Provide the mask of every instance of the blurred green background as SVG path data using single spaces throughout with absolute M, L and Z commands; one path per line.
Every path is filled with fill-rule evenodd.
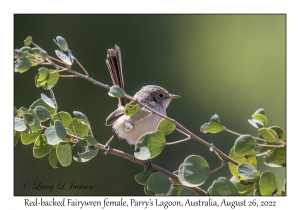
M 286 129 L 286 15 L 281 15 L 14 15 L 14 48 L 22 48 L 24 39 L 29 35 L 33 37 L 33 41 L 54 57 L 57 46 L 52 40 L 59 35 L 64 37 L 73 53 L 85 67 L 93 78 L 107 84 L 112 84 L 105 62 L 107 49 L 113 47 L 115 43 L 120 46 L 122 52 L 123 68 L 126 93 L 133 95 L 144 85 L 155 84 L 163 87 L 175 94 L 179 94 L 182 98 L 172 101 L 168 109 L 168 116 L 175 119 L 191 131 L 228 154 L 237 136 L 224 132 L 217 134 L 204 134 L 199 131 L 200 126 L 209 120 L 212 115 L 218 114 L 224 126 L 239 133 L 257 135 L 257 131 L 247 121 L 257 109 L 264 108 L 270 125 L 277 125 Z M 143 171 L 143 167 L 118 157 L 99 153 L 97 157 L 86 163 L 73 162 L 70 167 L 53 169 L 48 162 L 48 158 L 37 159 L 32 156 L 32 145 L 24 146 L 19 142 L 14 149 L 14 195 L 144 195 L 143 187 L 134 181 L 134 175 Z M 111 137 L 112 129 L 104 125 L 106 117 L 117 107 L 117 100 L 108 96 L 106 90 L 80 78 L 61 78 L 54 88 L 60 111 L 81 111 L 89 117 L 96 139 L 103 144 Z M 213 169 L 220 165 L 220 160 L 204 146 L 192 139 L 191 141 L 166 147 L 160 156 L 153 159 L 154 163 L 174 172 L 189 154 L 196 154 L 203 156 Z M 14 103 L 17 108 L 23 106 L 28 107 L 44 93 L 50 95 L 48 91 L 35 87 L 34 79 L 38 68 L 34 67 L 24 74 L 14 73 Z M 57 189 L 49 190 L 24 189 L 23 185 L 26 181 L 32 183 L 36 181 L 42 182 L 42 185 L 56 185 L 61 181 L 69 183 L 73 181 L 77 183 L 94 187 L 90 190 L 74 190 L 66 191 Z M 212 174 L 202 187 L 205 191 L 214 180 L 221 176 L 232 178 L 227 166 Z M 133 154 L 134 148 L 123 141 L 115 139 L 111 147 Z M 285 179 L 285 168 L 271 168 L 263 164 L 261 157 L 258 169 L 274 171 L 280 179 Z M 167 142 L 185 138 L 182 134 L 176 132 L 167 137 Z M 73 69 L 80 71 L 78 66 L 74 64 Z

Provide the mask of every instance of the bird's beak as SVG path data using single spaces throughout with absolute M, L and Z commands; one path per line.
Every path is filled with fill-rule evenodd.
M 171 99 L 181 98 L 180 97 L 179 95 L 171 94 L 170 95 Z

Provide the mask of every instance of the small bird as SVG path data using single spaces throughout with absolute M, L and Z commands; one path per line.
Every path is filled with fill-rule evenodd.
M 131 145 L 135 145 L 140 137 L 144 134 L 148 132 L 152 132 L 156 131 L 158 124 L 162 118 L 162 117 L 155 114 L 148 110 L 144 107 L 141 107 L 137 113 L 132 116 L 128 116 L 124 115 L 125 103 L 125 98 L 119 98 L 118 108 L 107 117 L 106 122 L 107 127 L 111 125 L 115 133 L 109 141 L 107 142 L 106 147 L 109 148 L 110 143 L 116 134 L 120 138 L 125 140 Z M 148 85 L 141 88 L 134 96 L 136 100 L 146 105 L 156 111 L 166 116 L 166 110 L 169 104 L 172 99 L 178 98 L 181 96 L 171 94 L 165 89 L 159 86 L 153 85 Z M 124 83 L 122 69 L 121 52 L 119 47 L 115 45 L 114 49 L 108 49 L 106 62 L 114 85 L 117 85 L 123 89 L 124 89 Z

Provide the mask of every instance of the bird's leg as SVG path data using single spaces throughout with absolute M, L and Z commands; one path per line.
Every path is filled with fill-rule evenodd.
M 110 148 L 110 144 L 116 135 L 116 134 L 115 132 L 112 136 L 107 142 L 104 146 L 104 149 L 105 147 L 108 151 Z M 107 152 L 104 152 L 105 155 Z
M 152 163 L 151 159 L 147 159 L 149 160 L 145 160 L 143 165 L 144 167 L 144 171 L 148 171 L 149 169 L 150 168 L 151 168 Z

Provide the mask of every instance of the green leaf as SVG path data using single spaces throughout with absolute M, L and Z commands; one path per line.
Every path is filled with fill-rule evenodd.
M 14 129 L 17 131 L 21 132 L 26 130 L 26 125 L 24 124 L 24 120 L 20 118 L 16 117 L 14 119 Z
M 274 140 L 278 139 L 278 137 L 275 131 L 271 129 L 267 128 L 262 128 L 258 130 L 259 134 L 259 137 L 264 139 L 267 140 L 268 143 L 274 144 Z
M 28 58 L 24 57 L 25 58 L 20 58 L 16 60 L 15 67 L 14 71 L 17 72 L 23 73 L 30 69 L 31 65 L 31 61 Z
M 247 196 L 253 195 L 254 191 L 254 183 L 252 182 L 248 182 L 244 184 L 241 182 L 245 182 L 238 179 L 234 176 L 229 180 L 236 186 L 236 187 L 238 190 L 240 195 Z M 252 188 L 251 190 L 249 189 Z
M 60 77 L 60 74 L 55 70 L 49 70 L 49 76 L 47 80 L 47 84 L 46 82 L 45 86 L 41 86 L 44 88 L 42 89 L 48 90 L 54 87 L 58 81 Z
M 145 134 L 140 137 L 136 144 L 135 149 L 134 156 L 139 159 L 142 160 L 152 159 L 160 154 L 164 148 L 166 141 L 165 137 L 162 132 L 158 131 L 154 132 L 150 132 Z
M 40 128 L 40 122 L 38 117 L 34 111 L 33 110 L 29 110 L 29 113 L 23 113 L 23 116 L 24 122 L 28 130 L 32 133 L 38 132 Z
M 21 135 L 21 133 L 15 130 L 14 131 L 14 146 L 16 146 L 20 139 Z
M 46 139 L 49 145 L 54 145 L 58 144 L 62 141 L 57 135 L 57 133 L 54 126 L 49 126 L 51 127 L 48 127 L 44 133 L 46 137 Z
M 55 50 L 56 55 L 61 59 L 59 60 L 61 60 L 68 65 L 72 65 L 72 61 L 70 59 L 66 54 L 59 50 Z
M 171 186 L 169 192 L 165 195 L 170 196 L 177 196 L 181 194 L 181 192 L 185 187 L 182 185 L 177 185 L 171 184 Z
M 28 47 L 29 46 L 30 46 L 32 41 L 32 37 L 30 36 L 28 36 L 24 41 L 24 46 Z
M 238 173 L 243 177 L 247 179 L 253 179 L 259 176 L 260 174 L 254 166 L 250 164 L 246 163 L 241 163 L 243 164 L 238 165 Z
M 284 131 L 281 127 L 277 126 L 273 126 L 268 129 L 270 129 L 274 130 L 276 132 L 278 139 L 285 142 L 286 140 L 286 136 Z
M 51 149 L 49 153 L 49 162 L 51 166 L 55 169 L 59 167 L 57 167 L 58 159 L 56 153 L 57 145 L 54 145 Z
M 40 136 L 41 132 L 39 131 L 35 133 L 26 134 L 28 133 L 22 132 L 21 135 L 21 141 L 24 145 L 28 145 L 34 142 L 36 139 L 37 138 Z
M 64 51 L 68 50 L 68 45 L 66 41 L 63 37 L 59 36 L 57 36 L 55 41 L 55 39 L 54 38 L 54 42 L 58 45 L 60 49 Z
M 29 109 L 33 110 L 38 106 L 42 106 L 48 110 L 51 116 L 53 116 L 56 112 L 56 110 L 52 107 L 51 107 L 47 104 L 41 99 L 39 99 L 35 101 L 29 108 Z
M 209 172 L 210 172 L 209 166 L 207 162 L 203 157 L 195 155 L 191 155 L 187 157 L 179 168 L 178 173 L 179 181 L 183 184 L 187 186 L 192 187 L 198 186 L 204 183 L 209 176 Z
M 81 112 L 77 111 L 73 111 L 73 115 L 75 116 L 75 120 L 76 119 L 81 123 L 87 125 L 89 124 L 89 121 L 86 115 Z
M 272 148 L 264 157 L 264 163 L 269 166 L 272 167 L 286 167 L 286 148 Z
M 220 124 L 220 120 L 217 114 L 215 114 L 215 115 L 211 117 L 211 119 L 209 123 L 205 123 L 205 124 L 201 126 L 200 131 L 204 133 L 216 133 L 220 132 L 224 130 L 224 127 Z
M 116 85 L 115 85 L 111 87 L 108 93 L 109 96 L 113 97 L 120 98 L 125 96 L 125 91 L 123 89 Z
M 265 115 L 265 110 L 262 108 L 257 110 L 256 109 L 255 114 L 260 114 Z
M 44 134 L 41 135 L 37 138 L 36 138 L 33 149 L 33 156 L 36 158 L 41 158 L 45 156 L 49 153 L 53 146 L 48 144 Z
M 145 171 L 143 172 L 138 174 L 134 176 L 134 178 L 139 184 L 144 185 L 145 185 L 149 178 L 153 173 L 153 171 Z
M 67 134 L 65 129 L 61 122 L 57 120 L 55 120 L 54 123 L 55 130 L 58 138 L 62 140 L 63 140 L 65 139 Z
M 239 156 L 234 153 L 234 146 L 230 151 L 229 157 L 241 164 L 242 163 L 248 163 L 254 166 L 255 167 L 257 167 L 257 161 L 255 152 L 253 151 L 247 155 Z M 228 164 L 231 174 L 237 178 L 241 180 L 245 180 L 245 178 L 241 176 L 240 175 L 238 172 L 237 167 L 236 165 L 230 162 Z
M 44 122 L 50 119 L 51 117 L 51 116 L 48 110 L 43 106 L 36 106 L 34 110 L 38 117 L 41 122 Z
M 196 196 L 197 194 L 192 190 L 188 188 L 184 187 L 181 191 L 179 195 L 182 196 Z
M 81 147 L 84 151 L 82 153 L 78 153 L 79 158 L 75 157 L 73 157 L 76 161 L 81 162 L 85 162 L 93 158 L 97 155 L 99 150 L 98 143 L 92 136 L 87 136 L 86 135 L 85 140 L 81 140 L 81 142 L 84 141 L 86 142 L 86 145 L 82 144 Z
M 53 108 L 56 108 L 56 106 L 53 100 L 47 96 L 45 94 L 41 93 L 41 99 L 49 106 Z
M 72 119 L 71 115 L 67 112 L 61 111 L 63 112 L 59 112 L 54 115 L 53 116 L 51 120 L 50 125 L 52 125 L 55 123 L 53 122 L 57 120 L 60 121 L 63 125 L 65 127 L 67 127 L 72 124 Z
M 41 50 L 39 54 L 40 58 L 40 62 L 42 62 L 46 59 L 48 55 L 47 56 L 47 52 L 42 51 Z
M 147 186 L 149 191 L 153 191 L 155 194 L 156 195 L 165 195 L 169 192 L 171 185 L 171 183 L 167 176 L 163 174 L 160 172 L 155 172 L 157 173 L 153 173 L 149 178 L 147 182 Z
M 172 122 L 164 118 L 159 122 L 157 129 L 158 130 L 160 131 L 165 135 L 171 134 L 176 128 L 176 127 L 175 123 Z
M 274 194 L 278 188 L 278 180 L 274 173 L 266 171 L 262 173 L 259 180 L 259 184 L 260 194 L 264 196 L 270 196 Z
M 35 47 L 31 49 L 32 53 L 36 55 L 39 55 L 41 51 L 39 48 L 38 48 Z
M 264 124 L 265 127 L 268 123 L 268 120 L 266 116 L 261 114 L 253 114 L 252 117 L 257 120 L 258 120 Z
M 237 156 L 247 155 L 248 154 L 252 152 L 256 144 L 256 142 L 252 136 L 248 135 L 241 135 L 235 142 L 234 147 L 234 151 Z
M 41 87 L 46 90 L 48 90 L 54 87 L 58 81 L 60 76 L 60 74 L 55 70 L 50 70 L 44 67 L 43 67 L 38 70 L 38 73 L 35 78 L 35 83 L 36 87 Z
M 24 58 L 33 51 L 31 49 L 30 47 L 22 47 L 22 48 L 18 50 L 17 48 L 15 51 L 16 55 L 15 56 L 16 60 L 18 58 Z
M 57 145 L 56 153 L 58 160 L 61 165 L 65 167 L 70 165 L 72 161 L 72 150 L 71 145 L 67 143 L 62 142 Z
M 80 137 L 83 136 L 88 135 L 88 125 L 82 124 L 80 122 L 79 123 L 77 119 L 73 118 L 72 122 L 73 123 L 68 126 L 68 127 L 74 134 Z
M 126 104 L 124 111 L 124 114 L 127 116 L 132 116 L 137 113 L 140 109 L 140 108 L 139 104 L 133 101 L 129 102 L 131 103 Z
M 260 128 L 264 127 L 263 123 L 256 119 L 252 118 L 247 120 L 249 121 L 248 122 L 254 127 L 258 129 L 259 128 Z
M 215 180 L 212 185 L 211 191 L 211 195 L 214 196 L 234 196 L 239 195 L 238 191 L 236 187 L 231 181 L 224 177 L 221 177 L 217 179 L 219 180 Z
M 152 191 L 148 190 L 148 185 L 147 183 L 144 185 L 144 189 L 145 195 L 154 195 L 156 194 Z
M 256 154 L 262 154 L 266 152 L 272 148 L 265 146 L 255 146 L 254 150 Z
M 180 182 L 170 177 L 171 178 L 169 178 L 172 184 L 175 185 L 182 185 Z M 177 170 L 172 173 L 176 175 L 177 175 L 178 178 L 178 170 Z

